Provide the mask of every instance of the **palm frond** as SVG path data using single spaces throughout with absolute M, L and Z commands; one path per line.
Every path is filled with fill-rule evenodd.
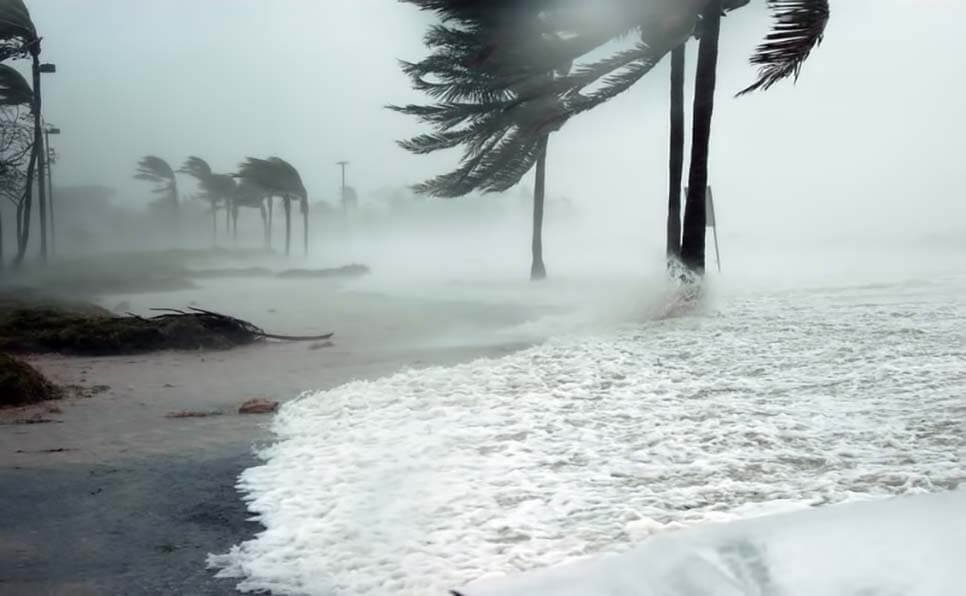
M 271 157 L 267 159 L 262 159 L 250 157 L 240 164 L 238 172 L 236 176 L 272 194 L 285 195 L 294 195 L 307 200 L 307 193 L 297 169 L 288 162 L 278 157 Z
M 787 78 L 791 77 L 797 80 L 804 62 L 809 56 L 814 48 L 821 44 L 830 14 L 829 0 L 768 0 L 768 5 L 772 12 L 775 22 L 765 41 L 758 47 L 751 60 L 752 64 L 760 66 L 758 80 L 738 93 L 739 96 L 758 90 L 766 90 L 775 84 Z
M 167 162 L 161 158 L 153 155 L 148 155 L 141 159 L 138 164 L 137 177 L 141 176 L 141 179 L 155 179 L 169 181 L 175 180 L 175 173 Z
M 37 40 L 37 32 L 28 9 L 22 0 L 0 0 L 0 41 L 20 40 L 27 43 Z
M 195 156 L 190 156 L 178 171 L 192 176 L 201 181 L 211 176 L 212 174 L 212 169 L 206 161 L 199 157 Z
M 23 105 L 31 105 L 33 102 L 33 93 L 32 89 L 24 77 L 15 69 L 7 65 L 0 64 L 0 105 L 8 106 Z

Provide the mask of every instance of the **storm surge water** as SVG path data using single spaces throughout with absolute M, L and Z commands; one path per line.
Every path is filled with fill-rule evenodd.
M 264 463 L 243 473 L 239 486 L 265 531 L 210 561 L 224 576 L 241 578 L 240 588 L 287 594 L 340 595 L 435 595 L 491 574 L 513 574 L 606 553 L 619 553 L 668 530 L 777 512 L 916 493 L 948 491 L 966 480 L 966 404 L 963 400 L 966 314 L 966 276 L 949 270 L 938 275 L 771 286 L 751 283 L 714 285 L 698 305 L 677 305 L 671 293 L 638 305 L 600 287 L 594 306 L 540 317 L 497 332 L 553 336 L 533 347 L 500 358 L 400 373 L 377 381 L 352 383 L 329 391 L 309 393 L 284 407 L 273 423 L 278 442 L 263 451 Z

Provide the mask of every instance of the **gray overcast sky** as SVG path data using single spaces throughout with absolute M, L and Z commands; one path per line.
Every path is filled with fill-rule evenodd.
M 395 147 L 394 140 L 420 130 L 414 122 L 381 108 L 386 104 L 419 100 L 400 73 L 395 59 L 420 57 L 422 33 L 430 17 L 393 0 L 27 0 L 44 41 L 45 59 L 58 63 L 59 73 L 46 78 L 47 117 L 65 132 L 55 143 L 62 156 L 56 174 L 61 184 L 101 183 L 119 187 L 123 198 L 143 202 L 150 194 L 130 177 L 138 157 L 153 152 L 178 165 L 189 153 L 206 157 L 216 170 L 231 170 L 245 155 L 281 155 L 299 166 L 313 199 L 333 199 L 338 178 L 334 160 L 351 159 L 353 180 L 363 193 L 388 186 L 412 183 L 454 164 L 458 155 L 414 157 Z M 958 0 L 833 0 L 833 18 L 824 43 L 807 65 L 797 86 L 785 84 L 767 93 L 738 100 L 730 96 L 754 76 L 746 59 L 769 25 L 763 0 L 725 20 L 719 100 L 713 139 L 712 182 L 733 223 L 762 221 L 756 214 L 820 225 L 872 212 L 863 229 L 921 228 L 962 237 L 966 220 L 960 173 L 966 127 L 963 103 L 966 41 L 958 25 L 966 15 L 966 4 Z M 645 203 L 655 219 L 661 215 L 666 182 L 667 78 L 665 65 L 636 88 L 593 113 L 572 122 L 550 142 L 550 193 L 606 208 Z

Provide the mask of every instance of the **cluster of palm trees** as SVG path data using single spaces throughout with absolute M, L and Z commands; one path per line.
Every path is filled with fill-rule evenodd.
M 418 191 L 438 197 L 459 197 L 474 191 L 504 191 L 517 183 L 536 166 L 531 279 L 545 277 L 541 240 L 548 137 L 573 117 L 597 107 L 632 87 L 667 55 L 671 54 L 671 118 L 667 236 L 667 258 L 670 269 L 678 270 L 680 264 L 699 277 L 705 269 L 706 195 L 708 184 L 710 136 L 716 85 L 718 49 L 722 15 L 750 4 L 750 0 L 597 0 L 590 2 L 556 0 L 402 0 L 439 15 L 440 22 L 431 26 L 424 39 L 431 54 L 420 62 L 401 64 L 414 87 L 436 100 L 432 105 L 390 106 L 394 110 L 414 116 L 432 127 L 432 132 L 399 143 L 407 150 L 419 154 L 460 147 L 464 153 L 459 168 L 415 187 Z M 750 61 L 760 67 L 759 78 L 738 95 L 769 87 L 785 78 L 797 77 L 806 58 L 822 40 L 829 15 L 829 0 L 761 0 L 772 12 L 775 25 Z M 690 168 L 682 226 L 681 200 L 685 150 L 685 110 L 684 91 L 686 44 L 693 38 L 699 43 L 693 111 Z M 632 46 L 597 59 L 588 58 L 627 38 L 638 40 Z
M 40 64 L 41 39 L 23 0 L 0 0 L 0 108 L 11 109 L 28 106 L 32 117 L 33 134 L 29 146 L 29 157 L 25 172 L 20 172 L 18 151 L 15 147 L 12 154 L 2 156 L 4 173 L 12 179 L 22 183 L 24 187 L 16 204 L 17 250 L 13 265 L 18 266 L 23 262 L 29 242 L 32 218 L 34 180 L 38 180 L 38 189 L 41 247 L 41 256 L 46 261 L 48 220 L 47 189 L 43 182 L 47 156 L 44 145 L 41 85 L 41 72 L 48 72 L 52 66 Z M 32 62 L 32 85 L 15 69 L 3 62 L 17 58 L 29 58 Z M 0 267 L 3 263 L 2 244 L 2 221 L 0 221 Z M 19 122 L 13 121 L 10 126 L 20 126 Z
M 176 172 L 163 158 L 151 155 L 141 158 L 134 178 L 155 183 L 154 192 L 161 195 L 156 203 L 168 215 L 171 226 L 176 230 L 180 228 L 179 195 L 176 173 L 184 173 L 196 179 L 200 192 L 199 198 L 209 203 L 212 218 L 213 234 L 217 236 L 217 216 L 219 210 L 225 210 L 226 229 L 230 229 L 237 239 L 237 223 L 239 210 L 243 208 L 259 209 L 263 224 L 265 245 L 270 248 L 274 201 L 281 200 L 285 216 L 285 253 L 290 255 L 292 202 L 298 202 L 302 214 L 304 250 L 308 255 L 309 228 L 308 223 L 309 208 L 307 192 L 297 169 L 288 162 L 278 157 L 263 159 L 248 157 L 239 166 L 237 172 L 228 174 L 215 173 L 206 161 L 196 156 L 190 156 Z

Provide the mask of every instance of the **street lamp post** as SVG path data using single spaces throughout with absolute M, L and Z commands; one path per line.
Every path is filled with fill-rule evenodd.
M 62 134 L 60 128 L 48 124 L 45 128 L 45 147 L 47 154 L 47 181 L 49 209 L 50 241 L 50 245 L 51 253 L 56 253 L 56 239 L 55 212 L 54 193 L 52 183 L 52 166 L 55 162 L 55 153 L 49 142 L 49 136 Z

